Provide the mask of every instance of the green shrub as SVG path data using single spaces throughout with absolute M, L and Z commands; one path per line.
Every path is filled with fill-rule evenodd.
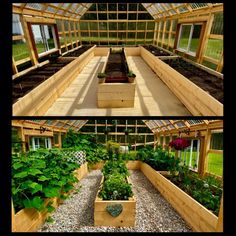
M 133 196 L 131 185 L 132 184 L 127 183 L 126 179 L 123 174 L 115 173 L 110 175 L 109 175 L 105 181 L 104 181 L 102 189 L 99 193 L 99 197 L 103 199 L 104 200 L 128 200 L 128 198 Z
M 73 171 L 81 166 L 75 162 L 69 162 L 62 154 L 58 149 L 41 149 L 24 154 L 19 157 L 12 155 L 12 196 L 14 205 L 16 212 L 23 208 L 34 208 L 40 211 L 44 209 L 44 199 L 53 197 L 64 198 L 64 193 L 66 193 L 73 188 L 73 184 L 79 181 L 77 179 L 74 175 Z M 48 211 L 52 211 L 53 209 L 50 202 L 47 206 Z
M 163 147 L 157 147 L 155 151 L 150 147 L 146 147 L 144 148 L 139 150 L 137 155 L 138 159 L 148 164 L 153 168 L 156 170 L 163 171 L 161 170 L 170 171 L 175 171 L 179 169 L 180 160 L 177 158 L 176 158 L 166 151 L 161 148 Z
M 130 175 L 129 174 L 128 170 L 124 161 L 120 160 L 118 161 L 107 161 L 104 166 L 102 170 L 103 175 L 106 177 L 108 175 L 112 174 L 114 172 L 118 172 L 116 173 L 122 174 L 126 176 Z

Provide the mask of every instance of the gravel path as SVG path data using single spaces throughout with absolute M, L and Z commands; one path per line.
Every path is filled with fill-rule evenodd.
M 101 179 L 102 175 L 100 170 L 96 170 L 90 172 L 87 176 L 77 184 L 77 187 L 81 186 L 79 193 L 74 194 L 65 200 L 63 204 L 59 206 L 51 216 L 55 222 L 51 223 L 45 222 L 37 232 L 191 232 L 191 230 L 178 214 L 153 186 L 141 172 L 137 170 L 130 170 L 131 175 L 130 178 L 133 186 L 133 190 L 137 200 L 136 211 L 136 227 L 93 227 L 93 204 Z

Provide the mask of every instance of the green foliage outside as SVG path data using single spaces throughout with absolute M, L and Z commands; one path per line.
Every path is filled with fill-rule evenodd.
M 65 194 L 73 188 L 73 184 L 79 180 L 74 176 L 73 171 L 81 166 L 75 162 L 71 161 L 66 157 L 62 153 L 59 149 L 39 149 L 36 151 L 31 151 L 25 154 L 20 154 L 20 156 L 12 155 L 12 196 L 16 212 L 23 208 L 34 208 L 40 211 L 45 209 L 46 207 L 49 212 L 53 211 L 55 209 L 51 206 L 51 202 L 44 206 L 44 200 L 47 198 L 57 197 L 63 199 L 65 198 Z

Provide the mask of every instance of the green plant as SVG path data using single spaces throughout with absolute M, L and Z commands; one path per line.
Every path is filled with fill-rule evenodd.
M 34 208 L 40 211 L 46 208 L 50 212 L 54 209 L 51 205 L 51 201 L 45 206 L 44 200 L 47 198 L 57 197 L 62 199 L 64 198 L 64 194 L 73 189 L 73 184 L 79 181 L 77 179 L 72 172 L 79 167 L 79 164 L 72 162 L 68 162 L 66 157 L 64 157 L 60 150 L 54 149 L 49 150 L 47 149 L 40 149 L 42 150 L 33 151 L 23 154 L 19 157 L 15 155 L 12 156 L 12 196 L 16 212 L 23 208 Z
M 49 215 L 46 219 L 46 222 L 49 223 L 54 223 L 54 219 L 50 216 Z
M 107 152 L 109 157 L 109 160 L 118 160 L 120 155 L 120 144 L 117 143 L 111 140 L 109 140 L 106 145 Z
M 135 78 L 136 76 L 136 74 L 135 74 L 131 71 L 130 70 L 127 74 L 128 77 L 132 77 Z
M 100 197 L 104 200 L 128 200 L 129 197 L 133 196 L 132 190 L 131 188 L 131 184 L 129 184 L 123 174 L 115 173 L 113 174 L 108 176 L 108 178 L 104 181 L 102 189 L 99 193 L 99 197 Z
M 102 171 L 102 172 L 105 177 L 105 178 L 109 175 L 110 175 L 115 172 L 116 172 L 125 176 L 128 176 L 129 174 L 128 170 L 124 161 L 120 160 L 115 160 L 117 161 L 107 161 L 104 165 Z
M 217 180 L 215 177 L 211 176 L 203 177 L 199 177 L 197 173 L 193 173 L 193 172 L 189 170 L 187 166 L 180 166 L 179 170 L 179 174 L 177 176 L 173 175 L 169 177 L 171 181 L 196 200 L 210 210 L 216 215 L 218 215 L 220 206 L 220 202 L 223 190 L 221 181 Z
M 99 72 L 97 76 L 100 80 L 100 78 L 105 78 L 107 76 L 106 73 Z
M 142 149 L 139 150 L 137 155 L 139 160 L 140 160 L 148 164 L 153 168 L 156 170 L 163 171 L 161 170 L 174 171 L 178 171 L 180 162 L 180 160 L 176 158 L 172 155 L 159 146 L 160 147 L 157 147 L 155 151 L 150 147 L 146 147 Z

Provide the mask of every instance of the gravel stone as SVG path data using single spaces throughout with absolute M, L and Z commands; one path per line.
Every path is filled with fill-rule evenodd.
M 77 184 L 77 188 L 81 187 L 78 193 L 71 194 L 69 198 L 64 201 L 51 215 L 51 217 L 54 221 L 53 223 L 45 222 L 38 230 L 38 232 L 191 232 L 191 229 L 181 217 L 153 186 L 143 174 L 143 173 L 137 170 L 130 170 L 132 187 L 134 194 L 137 200 L 136 204 L 136 223 L 135 227 L 97 227 L 93 226 L 94 218 L 93 214 L 94 210 L 94 202 L 102 176 L 101 170 L 92 171 L 83 179 Z

